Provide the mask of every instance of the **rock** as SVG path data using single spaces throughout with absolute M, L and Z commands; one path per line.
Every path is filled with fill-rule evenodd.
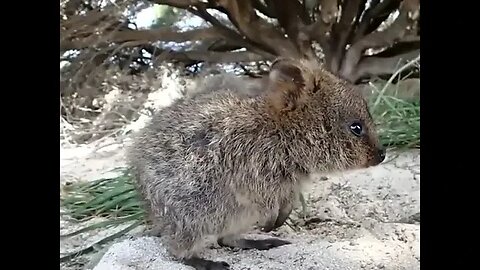
M 369 258 L 375 266 L 384 266 L 380 269 L 419 269 L 419 263 L 407 246 L 399 248 L 397 243 L 389 243 L 370 237 L 358 239 L 359 245 L 352 247 L 345 241 L 330 243 L 315 235 L 298 235 L 292 236 L 295 240 L 292 244 L 265 251 L 252 250 L 235 252 L 230 249 L 208 249 L 203 253 L 206 258 L 225 261 L 231 265 L 231 270 L 247 269 L 252 270 L 269 269 L 273 270 L 290 269 L 335 269 L 355 270 L 360 269 L 364 262 L 365 258 Z M 111 246 L 99 263 L 93 270 L 121 270 L 148 269 L 191 270 L 194 269 L 175 261 L 169 257 L 158 238 L 152 237 L 142 237 L 134 239 L 125 240 Z M 389 250 L 389 255 L 384 251 Z

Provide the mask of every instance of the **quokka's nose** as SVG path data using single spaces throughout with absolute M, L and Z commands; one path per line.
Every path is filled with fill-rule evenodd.
M 386 152 L 385 148 L 382 148 L 378 149 L 378 158 L 380 163 L 384 161 L 386 156 Z

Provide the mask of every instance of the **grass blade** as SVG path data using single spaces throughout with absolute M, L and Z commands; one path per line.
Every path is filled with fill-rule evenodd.
M 142 220 L 143 218 L 143 213 L 136 213 L 131 215 L 119 218 L 107 220 L 90 225 L 76 231 L 67 234 L 61 235 L 59 236 L 62 238 L 66 238 L 74 236 L 88 231 L 97 229 L 102 228 L 106 228 L 115 225 L 121 224 L 129 221 L 136 220 Z

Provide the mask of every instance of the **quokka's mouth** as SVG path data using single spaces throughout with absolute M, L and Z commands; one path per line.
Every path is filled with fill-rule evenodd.
M 364 168 L 367 168 L 376 166 L 382 163 L 384 161 L 381 159 L 376 158 L 373 158 L 369 159 L 366 163 Z

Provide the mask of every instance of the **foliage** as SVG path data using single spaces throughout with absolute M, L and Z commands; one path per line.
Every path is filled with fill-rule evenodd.
M 72 62 L 81 62 L 92 66 L 109 65 L 113 63 L 130 68 L 137 72 L 147 69 L 153 61 L 173 60 L 190 65 L 200 62 L 253 62 L 272 59 L 279 56 L 292 57 L 322 58 L 329 69 L 334 73 L 352 82 L 381 75 L 391 75 L 399 63 L 403 63 L 418 56 L 420 40 L 419 32 L 420 0 L 226 0 L 137 0 L 133 1 L 119 0 L 114 2 L 69 0 L 61 3 L 61 55 L 70 50 L 76 50 L 79 54 L 74 57 L 60 57 Z M 139 11 L 153 4 L 165 5 L 186 11 L 203 19 L 209 26 L 185 30 L 172 25 L 147 29 L 137 29 L 132 23 Z M 174 9 L 166 9 L 160 19 L 165 15 L 164 22 L 170 21 Z M 83 70 L 81 66 L 74 65 L 76 69 Z M 172 41 L 178 45 L 172 46 Z
M 183 73 L 198 72 L 213 65 L 226 64 L 237 66 L 236 72 L 256 76 L 265 73 L 258 63 L 268 64 L 272 59 L 281 56 L 317 58 L 324 62 L 325 66 L 339 76 L 356 83 L 362 83 L 377 78 L 386 79 L 400 66 L 419 55 L 420 36 L 419 28 L 420 6 L 418 0 L 180 0 L 61 0 L 60 5 L 61 25 L 60 58 L 62 67 L 60 71 L 60 85 L 62 125 L 72 131 L 67 137 L 69 141 L 77 143 L 89 142 L 119 134 L 119 130 L 139 116 L 137 112 L 151 91 L 158 88 L 160 77 L 157 71 L 165 66 L 173 64 Z M 153 24 L 146 29 L 136 25 L 139 14 L 143 14 L 146 8 L 153 8 Z M 111 92 L 120 93 L 123 99 L 113 104 L 107 100 Z M 414 71 L 412 75 L 419 76 L 418 68 L 411 66 L 400 75 Z

